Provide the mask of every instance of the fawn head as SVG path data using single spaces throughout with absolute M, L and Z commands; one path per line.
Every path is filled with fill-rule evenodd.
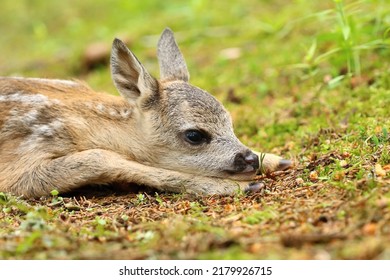
M 121 96 L 134 105 L 134 116 L 138 133 L 137 138 L 141 146 L 139 152 L 134 154 L 137 161 L 145 164 L 187 173 L 224 178 L 230 178 L 240 180 L 248 180 L 252 178 L 259 166 L 258 156 L 240 142 L 234 134 L 231 117 L 222 104 L 206 91 L 189 84 L 189 75 L 185 61 L 178 47 L 171 30 L 166 28 L 158 41 L 158 57 L 161 79 L 157 80 L 152 77 L 131 51 L 118 39 L 114 39 L 111 58 L 111 68 L 113 81 Z

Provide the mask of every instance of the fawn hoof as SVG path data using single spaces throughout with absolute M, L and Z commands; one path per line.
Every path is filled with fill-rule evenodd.
M 277 169 L 277 171 L 283 171 L 289 169 L 293 165 L 291 160 L 283 159 L 281 159 L 278 164 Z
M 261 153 L 255 152 L 259 157 L 260 161 L 259 164 L 260 166 L 258 170 L 257 169 L 257 174 L 263 174 L 270 173 L 276 171 L 283 171 L 293 166 L 293 162 L 290 160 L 284 159 L 281 157 L 273 154 L 265 153 Z
M 265 185 L 263 182 L 253 182 L 249 184 L 244 191 L 247 193 L 254 193 L 259 191 L 266 186 Z

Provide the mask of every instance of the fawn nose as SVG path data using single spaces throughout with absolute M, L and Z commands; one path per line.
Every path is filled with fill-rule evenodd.
M 257 170 L 259 167 L 259 159 L 257 155 L 250 151 L 247 151 L 249 152 L 245 155 L 244 159 L 246 163 L 254 168 L 254 170 Z
M 259 167 L 259 160 L 258 156 L 249 150 L 244 153 L 238 153 L 235 158 L 235 164 L 237 168 L 242 170 L 242 172 L 250 172 L 258 169 Z

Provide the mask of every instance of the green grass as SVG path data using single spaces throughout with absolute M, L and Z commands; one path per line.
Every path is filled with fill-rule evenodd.
M 232 114 L 236 133 L 245 144 L 263 152 L 273 152 L 295 160 L 297 164 L 294 170 L 263 179 L 266 186 L 257 194 L 249 196 L 240 193 L 230 197 L 199 197 L 149 192 L 127 194 L 98 189 L 71 197 L 56 193 L 40 200 L 22 200 L 7 194 L 0 194 L 0 258 L 11 259 L 145 258 L 150 259 L 249 259 L 253 258 L 276 259 L 390 259 L 390 175 L 377 170 L 390 165 L 390 59 L 390 4 L 386 1 L 285 1 L 230 1 L 228 5 L 220 1 L 133 1 L 66 1 L 58 2 L 5 0 L 0 11 L 0 72 L 2 76 L 13 75 L 60 78 L 74 78 L 86 80 L 94 89 L 116 94 L 110 78 L 109 65 L 101 65 L 90 71 L 83 71 L 84 52 L 92 43 L 101 42 L 109 48 L 114 37 L 127 38 L 129 46 L 154 76 L 159 76 L 155 46 L 159 35 L 166 26 L 171 26 L 187 61 L 192 83 L 207 90 L 221 100 Z

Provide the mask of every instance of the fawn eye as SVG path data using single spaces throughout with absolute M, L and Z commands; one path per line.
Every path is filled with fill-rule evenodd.
M 201 131 L 197 130 L 188 130 L 184 132 L 185 140 L 189 143 L 193 145 L 198 145 L 208 141 L 209 138 L 207 134 Z

